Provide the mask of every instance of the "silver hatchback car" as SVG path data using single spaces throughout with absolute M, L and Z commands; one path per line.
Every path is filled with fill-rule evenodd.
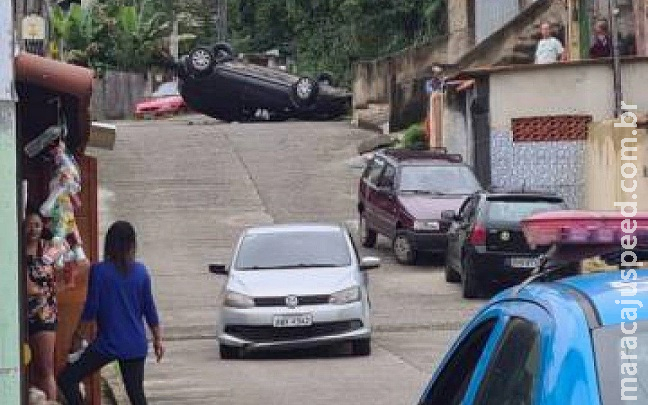
M 354 354 L 368 356 L 371 351 L 371 323 L 366 271 L 380 266 L 380 259 L 371 257 L 360 260 L 349 232 L 343 226 L 315 224 L 291 224 L 251 228 L 244 232 L 237 245 L 230 267 L 215 265 L 209 266 L 212 273 L 227 275 L 228 279 L 224 288 L 219 335 L 220 353 L 223 359 L 238 358 L 244 350 L 300 348 L 340 342 L 351 342 Z

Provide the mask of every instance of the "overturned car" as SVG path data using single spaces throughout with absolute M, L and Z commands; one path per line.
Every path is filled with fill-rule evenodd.
M 333 86 L 331 76 L 323 73 L 317 80 L 307 77 L 299 77 L 277 69 L 250 64 L 237 59 L 229 45 L 224 43 L 219 43 L 212 47 L 197 47 L 179 61 L 178 74 L 180 81 L 180 93 L 189 107 L 193 110 L 224 121 L 280 120 L 284 120 L 292 118 L 308 120 L 326 120 L 336 118 L 347 113 L 351 104 L 351 92 Z

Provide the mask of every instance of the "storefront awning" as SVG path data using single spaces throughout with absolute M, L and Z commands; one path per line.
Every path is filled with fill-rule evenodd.
M 19 88 L 19 103 L 23 100 L 27 103 L 37 103 L 43 101 L 32 95 L 39 92 L 56 94 L 64 96 L 66 100 L 74 100 L 73 105 L 64 106 L 66 117 L 71 118 L 73 122 L 68 121 L 70 143 L 74 146 L 77 153 L 83 153 L 88 142 L 90 131 L 90 115 L 89 111 L 94 75 L 92 70 L 27 53 L 20 53 L 15 59 L 16 82 Z M 55 124 L 51 116 L 44 113 L 40 115 L 29 113 L 24 117 L 25 125 L 24 131 L 22 131 L 23 141 L 28 141 L 45 127 Z M 21 93 L 20 85 L 27 87 Z M 33 120 L 44 121 L 41 123 L 33 122 Z

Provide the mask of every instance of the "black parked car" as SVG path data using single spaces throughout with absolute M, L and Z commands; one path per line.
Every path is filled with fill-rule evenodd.
M 182 58 L 178 67 L 178 73 L 180 80 L 180 92 L 188 106 L 193 110 L 226 121 L 249 121 L 261 116 L 268 120 L 285 120 L 290 118 L 305 119 L 332 119 L 345 114 L 349 111 L 352 96 L 349 91 L 332 86 L 332 80 L 329 74 L 322 74 L 316 79 L 296 76 L 277 69 L 245 63 L 235 58 L 231 47 L 227 44 L 219 43 L 212 47 L 198 47 Z
M 567 209 L 563 199 L 552 195 L 536 193 L 511 193 L 491 194 L 484 192 L 478 192 L 467 198 L 458 213 L 446 210 L 443 214 L 444 219 L 452 221 L 448 234 L 448 244 L 445 275 L 448 282 L 462 282 L 464 298 L 474 298 L 480 296 L 485 287 L 491 287 L 497 284 L 505 286 L 523 281 L 539 263 L 540 256 L 547 251 L 543 249 L 532 250 L 527 243 L 521 228 L 520 221 L 534 213 Z M 580 266 L 572 265 L 565 270 L 564 275 L 576 274 L 580 272 Z

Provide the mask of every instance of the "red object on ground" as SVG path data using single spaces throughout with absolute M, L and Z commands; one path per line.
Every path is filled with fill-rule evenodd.
M 136 111 L 135 113 L 138 118 L 141 118 L 148 115 L 155 116 L 170 114 L 175 114 L 186 111 L 187 107 L 184 99 L 180 96 L 166 96 L 168 97 L 163 97 L 151 99 L 140 102 L 136 105 Z

